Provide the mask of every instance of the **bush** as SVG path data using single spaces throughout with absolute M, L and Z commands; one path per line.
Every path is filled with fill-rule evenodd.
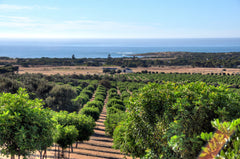
M 78 96 L 74 99 L 73 100 L 74 104 L 79 106 L 79 109 L 81 107 L 89 101 L 89 96 L 87 94 L 83 94 Z
M 60 145 L 59 146 L 63 149 L 67 149 L 66 148 L 71 145 L 77 140 L 78 132 L 78 131 L 75 126 L 71 125 L 67 126 L 63 126 L 59 125 L 57 127 L 57 134 L 55 140 L 56 143 Z M 62 152 L 64 152 L 63 150 Z
M 108 135 L 112 136 L 114 131 L 118 124 L 120 122 L 126 119 L 126 115 L 125 112 L 119 111 L 117 113 L 111 114 L 110 113 L 108 114 L 106 119 L 104 123 L 106 128 L 105 130 Z
M 89 102 L 84 106 L 87 107 L 94 107 L 98 108 L 100 112 L 102 111 L 103 107 L 103 103 L 99 101 L 94 101 L 96 100 Z
M 120 99 L 120 97 L 117 92 L 113 92 L 115 93 L 109 93 L 108 98 L 111 99 L 113 98 Z
M 92 97 L 93 93 L 93 92 L 94 91 L 85 89 L 81 92 L 80 96 L 81 95 L 85 94 L 88 95 L 89 99 Z
M 107 107 L 111 107 L 116 104 L 123 105 L 123 104 L 122 100 L 113 98 L 109 100 L 107 104 Z
M 107 116 L 109 114 L 113 114 L 118 113 L 123 111 L 114 107 L 110 107 L 108 108 L 107 109 Z
M 103 103 L 105 101 L 105 97 L 101 95 L 97 95 L 99 96 L 95 96 L 94 100 L 97 101 L 99 101 Z
M 47 105 L 52 108 L 52 109 L 56 111 L 65 110 L 69 112 L 78 111 L 79 107 L 74 104 L 73 99 L 74 99 L 78 96 L 77 95 L 76 89 L 69 85 L 55 85 L 51 91 L 50 90 L 50 95 L 46 100 Z
M 7 93 L 0 94 L 0 140 L 1 154 L 7 155 L 17 155 L 25 157 L 36 150 L 41 151 L 52 145 L 53 141 L 53 135 L 55 123 L 51 118 L 52 117 L 49 110 L 46 110 L 42 108 L 43 103 L 38 99 L 33 100 L 29 99 L 29 96 L 24 89 L 20 88 L 17 94 L 13 94 Z
M 230 121 L 233 119 L 239 118 L 240 114 L 240 101 L 239 94 L 235 93 L 227 88 L 224 84 L 217 87 L 201 82 L 182 84 L 169 83 L 159 84 L 149 84 L 140 90 L 139 93 L 132 97 L 128 105 L 128 117 L 126 130 L 123 134 L 125 142 L 119 147 L 124 147 L 123 151 L 126 153 L 130 153 L 136 156 L 143 157 L 146 153 L 144 152 L 150 149 L 157 157 L 174 158 L 196 158 L 205 142 L 198 137 L 202 132 L 212 132 L 214 129 L 211 124 L 211 120 L 218 118 L 222 121 Z
M 91 116 L 96 122 L 98 120 L 100 113 L 99 108 L 95 107 L 85 107 L 80 110 L 80 114 L 83 114 L 87 116 Z
M 24 86 L 24 85 L 15 80 L 9 78 L 3 77 L 1 77 L 0 80 L 0 88 L 1 92 L 3 92 L 8 93 L 6 92 L 13 93 L 17 93 L 17 91 L 19 88 Z
M 122 111 L 125 111 L 126 109 L 124 105 L 119 104 L 115 104 L 113 105 L 112 106 L 112 107 L 118 109 Z
M 78 96 L 81 92 L 82 90 L 82 87 L 81 86 L 77 86 L 76 88 Z
M 82 114 L 72 113 L 71 112 L 68 116 L 69 121 L 68 125 L 73 125 L 77 128 L 78 132 L 77 141 L 83 142 L 81 141 L 89 140 L 90 136 L 95 132 L 93 130 L 95 126 L 96 125 L 94 120 L 91 116 L 87 116 Z

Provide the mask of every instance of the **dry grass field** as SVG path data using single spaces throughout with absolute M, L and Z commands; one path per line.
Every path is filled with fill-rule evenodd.
M 81 66 L 44 66 L 26 67 L 21 67 L 20 65 L 19 69 L 19 73 L 21 74 L 26 73 L 40 73 L 48 75 L 58 74 L 65 75 L 78 74 L 82 74 L 86 75 L 87 74 L 91 74 L 91 75 L 95 74 L 100 75 L 98 74 L 103 74 L 103 70 L 101 69 L 104 67 L 99 67 Z M 115 68 L 119 68 L 120 70 L 120 67 L 113 67 Z
M 19 72 L 20 74 L 27 73 L 40 73 L 48 75 L 57 74 L 65 75 L 76 74 L 81 74 L 85 75 L 88 74 L 92 74 L 90 75 L 96 74 L 98 75 L 103 74 L 102 67 L 81 66 L 45 66 L 25 67 L 21 67 L 20 65 Z M 132 68 L 133 72 L 140 72 L 144 70 L 158 72 L 163 72 L 168 73 L 172 72 L 172 73 L 176 72 L 181 73 L 200 73 L 204 74 L 213 73 L 223 73 L 223 72 L 232 74 L 240 74 L 240 69 L 238 68 L 224 68 L 226 69 L 220 68 L 200 68 L 198 67 L 194 68 L 190 66 L 162 66 L 158 67 L 151 67 L 145 68 L 147 67 L 142 67 Z M 116 66 L 107 66 L 109 67 L 118 68 L 116 69 L 121 69 L 120 67 Z

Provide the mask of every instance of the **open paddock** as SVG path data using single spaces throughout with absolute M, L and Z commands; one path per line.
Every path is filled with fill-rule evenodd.
M 81 74 L 85 75 L 89 74 L 93 75 L 94 74 L 100 75 L 105 73 L 103 73 L 103 67 L 83 66 L 45 66 L 25 67 L 21 67 L 20 65 L 19 69 L 19 73 L 21 74 L 26 73 L 40 73 L 48 75 L 59 74 L 64 75 L 77 74 Z M 204 74 L 213 73 L 218 73 L 240 74 L 240 69 L 238 68 L 202 68 L 196 67 L 194 68 L 190 66 L 161 66 L 159 67 L 143 67 L 131 68 L 133 72 L 140 72 L 144 70 L 150 71 L 152 72 L 156 72 L 161 73 L 159 72 L 172 73 L 200 73 Z M 117 66 L 105 66 L 119 69 L 123 69 L 121 67 Z

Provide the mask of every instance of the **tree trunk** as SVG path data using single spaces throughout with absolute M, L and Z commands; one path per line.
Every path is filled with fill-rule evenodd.
M 62 158 L 64 158 L 64 149 L 62 147 Z
M 40 155 L 40 159 L 42 159 L 42 151 L 43 150 L 39 151 Z
M 70 145 L 71 151 L 72 153 L 73 151 L 73 145 Z
M 11 159 L 15 159 L 15 156 L 13 155 L 11 155 Z
M 44 159 L 46 155 L 46 149 L 44 150 L 43 159 Z
M 68 158 L 70 159 L 70 150 L 69 148 Z M 72 149 L 72 146 L 71 147 Z
M 78 142 L 76 142 L 76 149 L 78 146 Z
M 46 149 L 45 159 L 47 159 L 47 151 Z
M 58 146 L 58 159 L 60 158 L 60 154 L 59 145 Z
M 54 145 L 55 147 L 55 152 L 54 159 L 56 158 L 56 144 Z

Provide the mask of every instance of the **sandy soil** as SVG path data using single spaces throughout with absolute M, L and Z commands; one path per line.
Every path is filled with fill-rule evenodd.
M 48 75 L 55 74 L 67 75 L 72 74 L 82 74 L 86 75 L 87 74 L 92 74 L 90 75 L 96 74 L 98 75 L 103 74 L 102 67 L 81 66 L 80 66 L 38 66 L 34 67 L 20 67 L 19 69 L 19 73 L 22 74 L 27 72 L 30 73 L 40 73 Z M 135 72 L 140 72 L 144 70 L 152 71 L 157 72 L 163 72 L 168 73 L 172 72 L 172 73 L 176 72 L 181 73 L 200 73 L 204 74 L 211 73 L 223 73 L 223 72 L 232 74 L 232 73 L 236 74 L 240 74 L 240 69 L 238 68 L 225 68 L 226 70 L 225 72 L 223 68 L 202 68 L 198 67 L 194 68 L 190 66 L 161 66 L 159 67 L 147 67 L 149 68 L 144 67 L 130 68 Z M 112 66 L 112 68 L 115 68 L 122 69 L 119 67 Z

